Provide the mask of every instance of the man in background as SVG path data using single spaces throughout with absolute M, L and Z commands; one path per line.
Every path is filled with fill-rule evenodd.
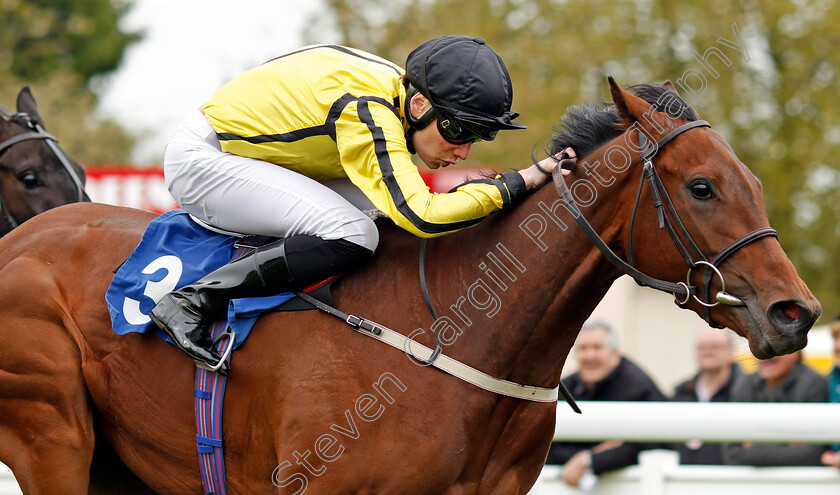
M 755 374 L 742 376 L 734 383 L 731 395 L 731 402 L 828 402 L 828 387 L 826 379 L 802 362 L 802 351 L 797 352 L 760 361 L 758 370 Z M 806 466 L 821 465 L 821 456 L 826 450 L 826 445 L 802 444 L 755 444 L 745 442 L 741 444 L 724 444 L 722 452 L 724 461 L 729 464 L 760 466 Z M 806 417 L 791 420 L 807 421 Z
M 828 376 L 828 391 L 829 401 L 835 403 L 840 403 L 840 314 L 830 324 L 830 330 L 833 338 L 835 362 L 833 367 Z M 821 457 L 821 461 L 823 464 L 840 468 L 840 444 L 834 444 L 831 449 L 824 452 Z
M 592 321 L 584 324 L 576 340 L 574 351 L 580 370 L 562 381 L 577 400 L 609 401 L 662 401 L 666 399 L 650 377 L 636 365 L 620 354 L 617 335 L 613 327 L 603 321 Z M 616 440 L 599 443 L 573 442 L 554 442 L 549 451 L 547 464 L 563 464 L 563 481 L 570 486 L 578 486 L 583 475 L 590 471 L 596 475 L 638 463 L 638 452 L 647 448 L 656 448 L 656 445 L 626 443 Z
M 672 400 L 677 401 L 708 402 L 726 402 L 730 400 L 730 394 L 734 382 L 742 373 L 739 366 L 734 362 L 734 354 L 732 346 L 732 331 L 705 327 L 699 332 L 696 342 L 696 356 L 698 371 L 694 377 L 677 386 Z M 697 464 L 714 465 L 723 464 L 720 444 L 705 444 L 699 440 L 692 440 L 673 446 L 680 454 L 680 463 L 685 464 Z

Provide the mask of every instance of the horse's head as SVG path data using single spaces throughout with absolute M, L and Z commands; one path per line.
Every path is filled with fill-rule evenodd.
M 600 148 L 592 156 L 599 155 L 611 171 L 627 170 L 627 184 L 631 176 L 638 179 L 638 187 L 624 187 L 620 204 L 633 205 L 614 249 L 625 252 L 625 257 L 637 271 L 659 280 L 649 285 L 674 293 L 680 305 L 692 309 L 712 324 L 729 327 L 748 339 L 751 351 L 756 357 L 765 358 L 792 352 L 805 346 L 809 330 L 821 312 L 820 305 L 798 275 L 770 228 L 763 203 L 761 182 L 738 158 L 726 140 L 708 126 L 668 83 L 663 86 L 640 86 L 628 91 L 621 88 L 610 78 L 611 92 L 617 114 L 615 124 L 625 132 Z
M 68 203 L 89 200 L 83 189 L 85 174 L 84 168 L 61 151 L 53 137 L 45 132 L 43 122 L 36 103 L 28 87 L 24 87 L 17 97 L 17 114 L 10 114 L 0 107 L 0 111 L 5 118 L 0 118 L 0 210 L 0 236 L 4 235 L 24 221 L 49 209 Z

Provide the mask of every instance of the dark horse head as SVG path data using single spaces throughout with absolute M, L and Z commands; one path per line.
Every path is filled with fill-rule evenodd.
M 27 86 L 20 91 L 17 100 L 17 113 L 13 114 L 0 106 L 0 158 L 0 236 L 4 235 L 26 220 L 47 210 L 64 204 L 90 200 L 84 190 L 85 172 L 82 166 L 68 157 L 59 147 L 56 139 L 45 131 L 43 121 L 34 98 Z

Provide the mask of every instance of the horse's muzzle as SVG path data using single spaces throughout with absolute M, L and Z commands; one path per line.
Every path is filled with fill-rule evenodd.
M 773 303 L 767 313 L 768 319 L 778 332 L 781 338 L 775 339 L 772 343 L 774 354 L 784 354 L 798 350 L 804 347 L 807 342 L 807 334 L 819 316 L 820 312 L 819 305 L 814 312 L 804 302 L 796 300 L 787 300 Z

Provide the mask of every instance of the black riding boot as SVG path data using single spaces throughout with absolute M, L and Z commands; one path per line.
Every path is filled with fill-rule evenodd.
M 180 348 L 195 360 L 214 366 L 220 363 L 221 357 L 214 347 L 209 328 L 212 323 L 226 316 L 229 301 L 234 298 L 266 296 L 275 294 L 321 280 L 331 275 L 354 268 L 372 256 L 371 251 L 353 243 L 343 240 L 326 241 L 314 236 L 294 236 L 256 248 L 253 252 L 214 271 L 195 282 L 165 295 L 150 312 L 151 319 L 173 339 Z M 225 376 L 228 370 L 226 364 L 217 370 Z
M 285 238 L 255 249 L 250 254 L 221 267 L 193 283 L 165 295 L 150 312 L 151 319 L 173 339 L 180 348 L 194 359 L 215 366 L 220 362 L 221 357 L 214 347 L 209 328 L 213 322 L 226 316 L 229 302 L 232 298 L 269 295 L 293 288 L 296 284 L 289 271 L 285 254 Z M 227 374 L 226 365 L 219 369 L 220 373 Z

